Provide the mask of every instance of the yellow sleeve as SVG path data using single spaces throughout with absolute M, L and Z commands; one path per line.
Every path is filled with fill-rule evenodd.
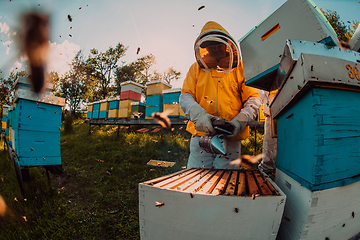
M 197 63 L 194 63 L 190 68 L 184 80 L 183 85 L 181 92 L 182 93 L 189 93 L 195 96 L 196 96 L 196 86 L 198 74 L 199 68 Z

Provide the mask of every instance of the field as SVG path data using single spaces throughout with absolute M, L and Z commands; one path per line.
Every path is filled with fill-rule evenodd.
M 31 182 L 22 182 L 23 190 L 22 195 L 15 173 L 14 167 L 3 142 L 0 142 L 0 194 L 4 197 L 9 210 L 4 220 L 0 218 L 0 239 L 139 239 L 138 208 L 138 183 L 152 179 L 181 170 L 186 165 L 189 152 L 190 135 L 185 130 L 185 126 L 176 126 L 163 130 L 162 138 L 160 132 L 154 133 L 139 133 L 135 130 L 142 127 L 133 126 L 129 129 L 124 126 L 120 127 L 119 135 L 115 126 L 92 126 L 90 135 L 87 126 L 83 120 L 77 120 L 73 123 L 71 132 L 65 132 L 63 128 L 61 134 L 61 154 L 64 173 L 60 175 L 50 174 L 48 180 L 46 170 L 41 167 L 30 168 Z M 254 130 L 252 136 L 243 142 L 242 154 L 254 154 Z M 153 167 L 146 164 L 151 159 L 176 162 L 172 168 Z M 256 153 L 261 152 L 262 134 L 258 132 L 257 137 Z

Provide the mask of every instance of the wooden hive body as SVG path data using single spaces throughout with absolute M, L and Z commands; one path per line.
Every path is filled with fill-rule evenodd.
M 139 184 L 139 209 L 140 235 L 142 240 L 159 239 L 168 239 L 170 235 L 172 239 L 247 239 L 276 239 L 277 233 L 282 215 L 286 197 L 278 187 L 268 178 L 257 171 L 223 170 L 209 169 L 196 169 L 192 168 L 170 175 Z
M 340 240 L 349 239 L 354 240 L 360 238 L 360 222 L 357 215 L 360 211 L 360 206 L 358 200 L 360 193 L 360 181 L 346 186 L 317 191 L 311 191 L 302 185 L 291 177 L 280 170 L 277 170 L 275 182 L 283 191 L 287 196 L 283 219 L 279 229 L 278 240 L 290 240 L 307 239 L 311 240 L 322 239 Z

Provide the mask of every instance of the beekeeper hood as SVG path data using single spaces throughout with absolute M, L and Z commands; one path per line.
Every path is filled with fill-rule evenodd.
M 240 54 L 238 46 L 236 42 L 226 30 L 219 24 L 213 21 L 209 21 L 203 27 L 200 34 L 195 42 L 194 48 L 195 52 L 195 56 L 200 68 L 207 69 L 232 69 L 237 67 L 239 63 L 240 59 Z

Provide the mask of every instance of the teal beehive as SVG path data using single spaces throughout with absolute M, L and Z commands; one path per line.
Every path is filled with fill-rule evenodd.
M 17 166 L 19 172 L 30 167 L 37 166 L 56 166 L 61 165 L 60 142 L 60 134 L 62 107 L 65 105 L 65 99 L 45 94 L 35 94 L 29 89 L 16 88 L 15 102 L 11 107 L 11 122 L 10 126 L 11 130 L 11 135 L 10 140 L 12 148 L 16 154 L 16 159 L 15 166 Z M 22 79 L 22 83 L 28 79 Z

